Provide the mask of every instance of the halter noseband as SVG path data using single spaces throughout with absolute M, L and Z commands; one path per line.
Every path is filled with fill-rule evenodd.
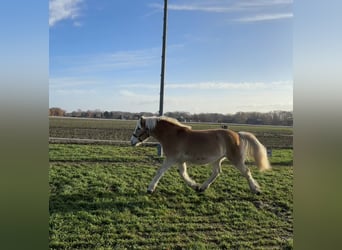
M 139 140 L 139 142 L 141 142 L 143 141 L 139 138 L 141 137 L 139 137 L 135 134 L 133 134 L 131 135 Z
M 145 140 L 143 140 L 138 136 L 134 133 L 131 135 L 139 140 L 139 142 L 143 142 Z M 148 136 L 147 137 L 151 136 L 150 135 L 149 131 L 150 130 L 146 129 L 146 132 Z

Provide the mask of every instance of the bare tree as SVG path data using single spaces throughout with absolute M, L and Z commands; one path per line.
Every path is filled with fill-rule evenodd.
M 56 107 L 51 107 L 53 108 L 49 108 L 49 116 L 65 116 L 66 111 L 61 109 L 62 108 Z

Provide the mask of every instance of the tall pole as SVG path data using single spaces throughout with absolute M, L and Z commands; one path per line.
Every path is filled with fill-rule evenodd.
M 166 48 L 167 24 L 167 0 L 164 0 L 164 11 L 163 28 L 163 32 L 162 51 L 161 72 L 160 91 L 160 96 L 159 111 L 159 115 L 162 116 L 163 114 L 164 93 L 164 86 L 165 68 L 165 63 L 166 58 L 165 56 L 166 52 Z
M 165 71 L 165 67 L 166 55 L 165 57 L 166 51 L 166 43 L 167 37 L 166 39 L 167 33 L 167 0 L 164 0 L 164 9 L 163 28 L 163 33 L 162 48 L 162 52 L 161 71 L 160 90 L 160 95 L 159 112 L 159 116 L 162 116 L 163 114 L 164 93 L 164 83 Z M 158 143 L 157 151 L 158 149 L 158 156 L 163 156 L 163 150 L 160 143 L 159 145 Z

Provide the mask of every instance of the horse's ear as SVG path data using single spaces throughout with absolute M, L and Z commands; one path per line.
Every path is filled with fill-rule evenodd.
M 142 116 L 140 118 L 140 123 L 142 127 L 145 127 L 145 118 L 146 117 Z

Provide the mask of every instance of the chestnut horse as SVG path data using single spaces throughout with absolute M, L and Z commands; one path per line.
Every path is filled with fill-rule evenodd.
M 137 125 L 131 138 L 131 145 L 136 146 L 140 144 L 151 136 L 158 140 L 162 146 L 165 157 L 164 161 L 152 181 L 148 187 L 148 192 L 153 193 L 157 185 L 163 175 L 172 165 L 177 164 L 179 167 L 179 173 L 186 183 L 195 190 L 203 192 L 211 185 L 221 172 L 221 162 L 227 158 L 241 173 L 247 180 L 252 193 L 260 193 L 260 188 L 257 182 L 253 178 L 250 171 L 245 164 L 245 160 L 248 155 L 252 155 L 260 171 L 266 170 L 271 168 L 267 156 L 267 152 L 265 148 L 252 133 L 246 132 L 237 132 L 227 129 L 194 130 L 189 126 L 182 124 L 175 119 L 162 116 L 164 117 L 142 117 L 137 121 Z M 201 164 L 211 163 L 213 167 L 212 175 L 201 186 L 188 176 L 186 163 Z

